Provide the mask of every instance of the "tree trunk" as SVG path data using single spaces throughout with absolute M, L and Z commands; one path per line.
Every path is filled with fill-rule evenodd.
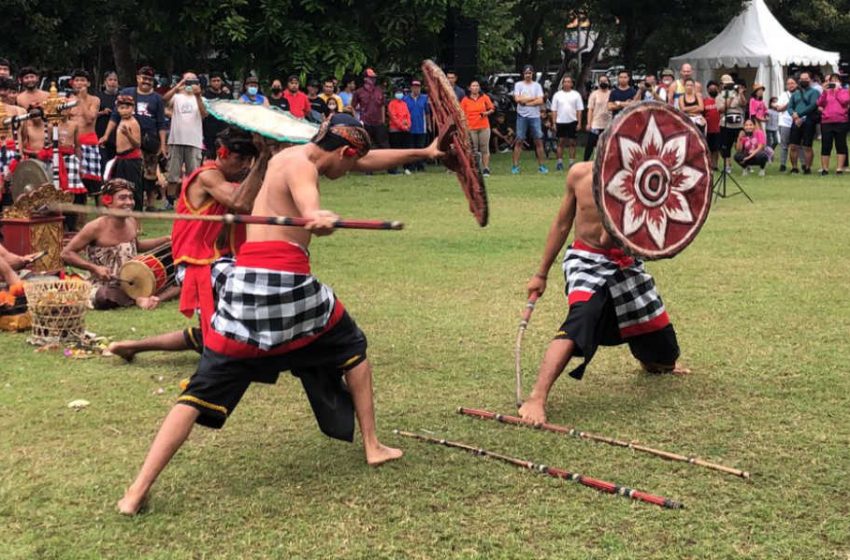
M 581 72 L 578 78 L 577 88 L 586 99 L 588 93 L 586 84 L 597 61 L 603 48 L 608 40 L 607 35 L 604 31 L 600 31 L 597 36 L 584 64 Z
M 136 82 L 135 77 L 136 71 L 135 64 L 132 57 L 128 36 L 128 29 L 121 24 L 116 22 L 110 34 L 110 41 L 115 65 L 115 69 L 119 77 L 119 83 L 125 86 L 133 86 Z

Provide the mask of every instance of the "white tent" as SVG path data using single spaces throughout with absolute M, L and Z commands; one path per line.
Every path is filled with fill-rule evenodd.
M 719 35 L 697 49 L 670 59 L 670 67 L 677 68 L 687 62 L 693 66 L 695 79 L 703 83 L 712 79 L 716 80 L 724 73 L 735 72 L 751 86 L 755 81 L 766 85 L 765 97 L 777 95 L 784 90 L 785 69 L 790 64 L 821 67 L 822 71 L 832 72 L 837 70 L 840 56 L 838 52 L 824 51 L 808 45 L 785 30 L 768 8 L 763 0 L 748 1 L 744 11 L 733 19 Z

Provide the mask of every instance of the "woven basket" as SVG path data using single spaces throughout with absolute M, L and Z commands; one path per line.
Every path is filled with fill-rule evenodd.
M 85 330 L 85 314 L 87 310 L 92 287 L 90 283 L 77 280 L 51 280 L 49 281 L 25 282 L 27 304 L 32 317 L 32 335 L 28 342 L 39 345 L 58 342 L 83 340 Z

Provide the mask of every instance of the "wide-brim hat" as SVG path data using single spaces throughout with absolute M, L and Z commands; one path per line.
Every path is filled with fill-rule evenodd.
M 722 85 L 734 84 L 734 81 L 730 74 L 725 74 L 721 76 L 720 81 Z

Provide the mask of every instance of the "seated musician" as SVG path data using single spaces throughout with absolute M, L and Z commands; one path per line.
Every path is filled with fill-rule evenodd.
M 136 219 L 111 216 L 101 216 L 85 225 L 72 239 L 62 252 L 62 259 L 67 264 L 90 272 L 93 286 L 92 304 L 95 309 L 110 309 L 135 305 L 143 309 L 155 309 L 160 302 L 177 297 L 181 290 L 175 286 L 167 287 L 157 294 L 147 297 L 130 298 L 123 290 L 117 276 L 121 266 L 136 256 L 139 252 L 145 253 L 171 240 L 168 236 L 145 240 L 138 238 L 140 226 Z M 102 204 L 111 209 L 132 210 L 134 206 L 134 185 L 123 179 L 113 179 L 105 183 L 100 193 Z M 79 255 L 84 250 L 86 258 Z
M 19 283 L 20 279 L 16 271 L 26 268 L 29 265 L 37 258 L 38 254 L 34 254 L 23 256 L 18 255 L 9 251 L 0 243 L 0 280 L 10 286 Z

